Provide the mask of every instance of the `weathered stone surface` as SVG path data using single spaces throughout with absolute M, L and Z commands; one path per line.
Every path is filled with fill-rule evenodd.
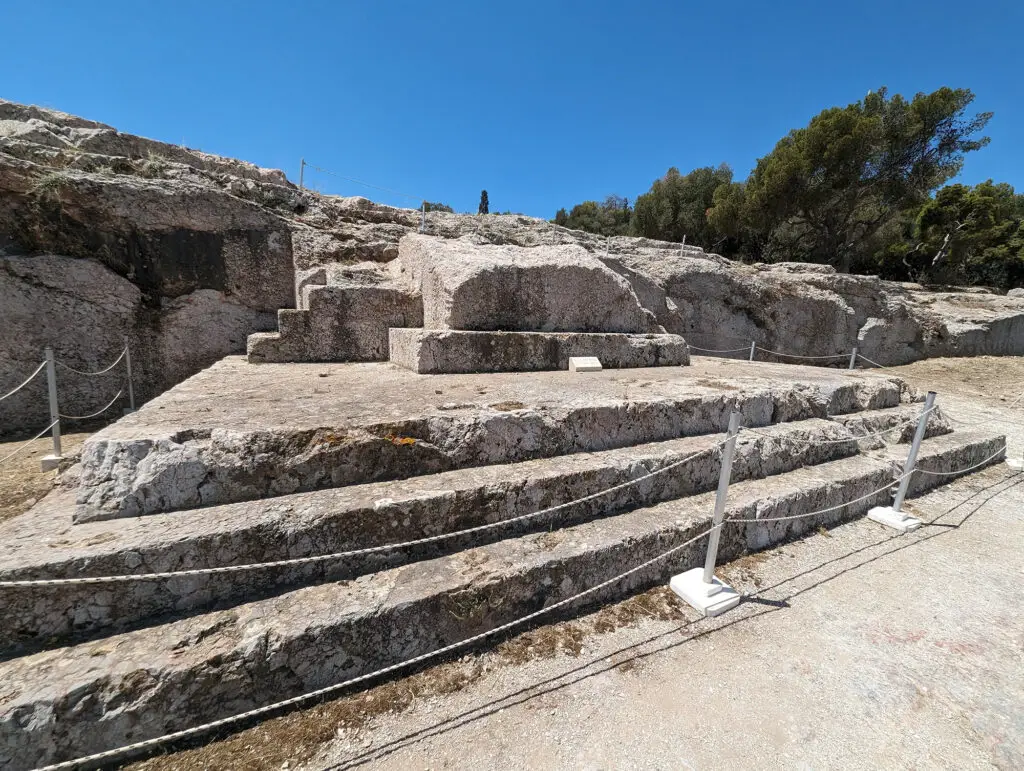
M 242 360 L 228 359 L 194 377 L 90 438 L 82 451 L 78 521 L 130 516 L 323 488 L 397 478 L 461 468 L 603 449 L 723 430 L 733 403 L 742 411 L 745 424 L 751 426 L 895 406 L 910 395 L 901 380 L 803 367 L 800 381 L 787 378 L 796 370 L 780 365 L 754 365 L 747 376 L 732 377 L 727 365 L 710 362 L 692 374 L 693 367 L 627 370 L 636 386 L 632 393 L 626 375 L 611 369 L 580 378 L 567 372 L 493 374 L 486 376 L 420 376 L 390 365 L 287 365 L 249 366 Z M 730 376 L 729 381 L 700 381 L 698 372 Z
M 710 525 L 713 492 L 588 522 L 551 533 L 532 534 L 381 572 L 361 580 L 299 589 L 278 597 L 107 638 L 102 644 L 88 643 L 0 663 L 0 682 L 4 683 L 5 712 L 0 716 L 0 764 L 15 770 L 66 760 L 211 720 L 352 677 L 487 630 L 597 584 L 702 532 Z M 768 518 L 808 513 L 881 490 L 862 501 L 813 518 L 729 526 L 723 529 L 719 555 L 722 560 L 799 535 L 817 527 L 850 519 L 889 499 L 888 485 L 901 450 L 878 459 L 856 456 L 762 480 L 733 484 L 725 517 Z M 920 458 L 921 467 L 945 471 L 993 454 L 1005 438 L 955 435 L 925 441 Z M 638 591 L 702 561 L 705 544 L 701 540 L 666 560 L 586 597 L 572 611 Z M 939 478 L 921 476 L 921 488 L 937 485 Z
M 1024 288 L 1015 288 L 1008 291 L 1007 296 L 1013 298 L 1024 298 Z
M 667 366 L 683 366 L 689 364 L 689 353 L 683 338 L 677 335 L 655 334 L 519 332 L 478 332 L 455 330 L 392 328 L 389 335 L 389 358 L 391 362 L 421 374 L 565 370 L 571 356 L 598 356 L 605 368 L 625 368 Z
M 132 342 L 136 397 L 144 401 L 228 353 L 243 351 L 248 333 L 274 329 L 277 309 L 294 304 L 294 284 L 289 221 L 267 204 L 286 206 L 293 193 L 282 173 L 116 132 L 111 127 L 42 109 L 0 101 L 0 304 L 4 309 L 5 334 L 0 339 L 0 390 L 17 384 L 41 361 L 43 348 L 51 344 L 67 364 L 82 371 L 99 369 L 117 357 L 126 335 Z M 105 404 L 124 382 L 121 369 L 104 380 L 63 376 L 60 385 L 63 413 L 88 414 Z M 0 432 L 39 429 L 49 421 L 46 401 L 34 387 L 0 404 Z
M 718 444 L 720 433 L 610 450 L 455 471 L 398 481 L 359 485 L 122 521 L 114 528 L 103 522 L 70 525 L 64 513 L 74 505 L 73 494 L 54 495 L 16 523 L 0 523 L 0 539 L 7 544 L 0 580 L 158 572 L 261 562 L 323 554 L 411 540 L 502 521 L 595 494 L 675 463 Z M 350 578 L 413 560 L 423 559 L 522 533 L 560 528 L 596 517 L 714 489 L 719 478 L 719 454 L 707 452 L 690 463 L 636 484 L 542 516 L 433 544 L 291 569 L 241 572 L 183 580 L 108 584 L 100 603 L 93 585 L 66 587 L 59 592 L 5 591 L 6 625 L 0 631 L 0 649 L 116 629 L 173 609 L 182 612 L 232 600 L 254 599 L 293 584 Z M 737 444 L 731 480 L 761 478 L 855 454 L 859 450 L 851 433 L 836 421 L 813 419 L 745 431 Z
M 281 310 L 278 315 L 279 333 L 256 333 L 248 338 L 247 350 L 249 363 L 339 361 L 381 361 L 388 357 L 388 328 L 423 324 L 421 297 L 402 288 L 386 285 L 306 286 L 306 310 Z
M 481 246 L 465 240 L 450 240 L 412 234 L 404 237 L 399 245 L 399 273 L 423 298 L 425 328 L 432 329 L 568 332 L 663 332 L 651 313 L 644 309 L 628 283 L 581 246 L 523 247 L 508 246 Z

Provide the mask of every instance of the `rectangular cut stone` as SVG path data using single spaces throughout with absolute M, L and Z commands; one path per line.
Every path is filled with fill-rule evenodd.
M 486 332 L 408 328 L 392 328 L 389 333 L 390 361 L 421 374 L 440 374 L 559 370 L 567 370 L 571 357 L 598 357 L 606 368 L 624 368 L 689 365 L 689 353 L 682 336 L 667 334 L 501 332 Z
M 585 357 L 569 357 L 569 370 L 573 372 L 585 372 L 602 371 L 602 366 L 600 361 L 597 357 L 591 356 Z

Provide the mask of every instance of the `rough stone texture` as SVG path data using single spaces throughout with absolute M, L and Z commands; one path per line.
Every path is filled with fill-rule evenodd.
M 518 332 L 478 332 L 451 330 L 391 328 L 389 336 L 389 358 L 391 362 L 421 374 L 564 370 L 571 356 L 597 356 L 605 368 L 625 368 L 667 366 L 683 366 L 689 364 L 689 352 L 684 339 L 678 335 L 656 334 Z
M 130 516 L 316 489 L 427 474 L 458 468 L 603 449 L 723 430 L 734 403 L 742 412 L 745 425 L 753 426 L 895 406 L 910 395 L 902 381 L 864 374 L 777 365 L 744 365 L 743 374 L 734 370 L 735 363 L 708 362 L 701 368 L 658 368 L 590 373 L 585 378 L 566 372 L 492 374 L 484 376 L 420 376 L 390 365 L 251 365 L 229 357 L 88 439 L 82 450 L 78 521 Z
M 140 400 L 147 399 L 228 352 L 242 352 L 246 333 L 272 331 L 276 311 L 298 306 L 320 286 L 349 286 L 347 308 L 364 307 L 355 287 L 366 287 L 368 316 L 362 327 L 347 320 L 341 333 L 330 318 L 303 321 L 314 337 L 355 338 L 338 356 L 361 356 L 372 350 L 386 357 L 374 288 L 401 279 L 400 241 L 419 229 L 419 212 L 374 204 L 366 199 L 303 195 L 278 171 L 117 132 L 109 126 L 49 110 L 0 101 L 0 257 L 28 263 L 0 273 L 0 301 L 5 309 L 23 302 L 25 293 L 47 293 L 43 306 L 56 311 L 43 325 L 38 314 L 17 323 L 0 340 L 0 392 L 16 385 L 36 366 L 44 346 L 66 340 L 97 340 L 96 346 L 68 346 L 64 354 L 70 365 L 86 370 L 104 362 L 122 332 L 131 336 L 138 362 Z M 820 266 L 744 266 L 691 247 L 639 238 L 603 238 L 520 215 L 471 216 L 432 212 L 425 217 L 429 235 L 456 242 L 452 249 L 471 262 L 470 245 L 532 248 L 544 253 L 587 251 L 587 261 L 557 269 L 558 280 L 573 289 L 586 274 L 583 297 L 554 297 L 554 308 L 591 324 L 632 319 L 630 331 L 679 333 L 695 346 L 732 349 L 756 340 L 764 347 L 805 356 L 847 352 L 856 343 L 866 357 L 888 365 L 936 355 L 1015 354 L 1024 352 L 1024 297 L 969 291 L 932 291 L 920 286 L 837 274 Z M 46 403 L 31 391 L 0 404 L 0 432 L 38 429 L 46 424 Z M 74 281 L 81 260 L 93 260 L 111 274 L 101 280 L 118 296 L 78 303 Z M 91 411 L 104 389 L 66 379 L 62 397 L 72 415 Z M 464 288 L 475 301 L 488 298 L 489 274 L 475 276 Z M 607 319 L 593 318 L 610 292 L 615 310 Z M 256 345 L 304 356 L 305 349 L 262 341 Z M 526 282 L 527 295 L 548 302 L 545 291 Z M 505 285 L 492 308 L 507 308 Z M 113 327 L 108 305 L 120 307 Z M 511 329 L 525 326 L 515 313 Z M 56 261 L 70 265 L 54 271 Z
M 711 448 L 722 439 L 719 433 L 592 453 L 581 453 L 514 464 L 459 470 L 400 481 L 353 486 L 126 520 L 114 529 L 106 522 L 71 525 L 64 513 L 75 504 L 73 492 L 50 496 L 30 514 L 0 526 L 0 539 L 7 543 L 0 580 L 158 572 L 296 558 L 406 541 L 510 519 L 606 490 Z M 6 625 L 0 631 L 0 647 L 52 645 L 54 640 L 122 628 L 168 611 L 185 612 L 233 600 L 253 599 L 299 583 L 343 579 L 528 532 L 558 528 L 602 516 L 714 489 L 719 479 L 720 456 L 709 451 L 693 461 L 632 486 L 542 516 L 433 544 L 291 569 L 251 571 L 179 580 L 108 584 L 100 598 L 93 585 L 67 587 L 58 592 L 5 590 Z M 732 481 L 765 477 L 856 454 L 859 446 L 840 422 L 812 419 L 744 432 L 737 443 Z M 898 423 L 902 408 L 894 408 L 888 422 Z
M 1011 289 L 1007 292 L 1007 296 L 1013 298 L 1024 298 L 1024 288 L 1015 288 Z
M 397 273 L 423 296 L 424 326 L 429 329 L 568 332 L 663 332 L 650 312 L 645 310 L 627 282 L 581 246 L 522 247 L 510 246 L 482 246 L 466 240 L 452 240 L 409 234 L 400 241 Z
M 112 128 L 51 111 L 0 101 L 0 305 L 4 310 L 5 333 L 0 339 L 0 392 L 31 373 L 48 344 L 71 366 L 81 370 L 102 369 L 119 354 L 126 334 L 132 342 L 136 397 L 144 401 L 230 352 L 242 352 L 249 332 L 274 329 L 276 310 L 294 304 L 294 282 L 289 223 L 267 204 L 278 200 L 283 209 L 294 195 L 282 173 L 116 132 Z M 62 413 L 87 414 L 108 402 L 125 378 L 121 369 L 118 382 L 66 376 L 61 378 Z M 48 422 L 47 404 L 38 385 L 0 404 L 0 432 L 40 429 Z
M 331 286 L 308 286 L 304 310 L 282 310 L 278 312 L 279 333 L 256 333 L 249 337 L 247 349 L 249 363 L 337 361 L 381 361 L 388 357 L 388 328 L 423 324 L 422 302 L 419 296 L 401 288 L 390 286 Z
M 67 648 L 47 651 L 0 664 L 5 711 L 0 718 L 0 761 L 6 768 L 23 769 L 63 760 L 186 727 L 349 678 L 487 630 L 594 585 L 695 536 L 710 525 L 713 492 L 576 525 L 555 532 L 527 535 L 376 573 L 361 580 L 299 589 L 276 597 Z M 881 490 L 863 501 L 823 515 L 794 520 L 726 526 L 721 537 L 720 560 L 801 535 L 818 526 L 845 521 L 888 499 L 895 453 L 878 459 L 858 455 L 763 480 L 733 484 L 726 517 L 772 518 L 810 512 Z M 701 540 L 671 557 L 585 598 L 572 611 L 641 590 L 702 562 L 705 545 Z M 993 454 L 1005 438 L 958 435 L 927 440 L 920 455 L 923 468 L 946 471 Z M 922 476 L 922 485 L 934 486 L 939 478 Z

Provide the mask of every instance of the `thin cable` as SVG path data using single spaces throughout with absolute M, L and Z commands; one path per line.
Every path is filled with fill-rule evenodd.
M 124 358 L 128 350 L 127 346 L 122 351 L 119 357 L 110 365 L 104 369 L 94 372 L 90 372 L 78 370 L 58 360 L 54 361 L 57 365 L 67 370 L 80 375 L 89 376 L 96 376 L 104 374 L 108 372 L 112 369 Z
M 877 368 L 886 369 L 895 369 L 895 367 L 883 365 L 868 358 L 857 352 L 856 357 L 868 363 L 873 365 Z
M 0 588 L 32 587 L 126 582 L 141 580 L 168 579 L 187 576 L 209 575 L 240 572 L 259 569 L 296 566 L 413 547 L 497 528 L 544 515 L 607 495 L 612 492 L 626 488 L 682 465 L 724 445 L 728 438 L 714 445 L 654 471 L 581 498 L 515 517 L 405 542 L 386 544 L 330 554 L 286 559 L 278 561 L 140 574 L 121 574 L 98 576 L 51 579 L 15 580 L 0 581 Z
M 755 346 L 757 350 L 770 354 L 785 357 L 809 360 L 819 360 L 828 359 L 847 358 L 851 355 L 848 353 L 844 353 L 831 355 L 817 356 L 811 356 L 791 354 L 779 352 L 764 348 L 760 346 Z
M 1007 449 L 1005 443 L 1001 448 L 991 455 L 973 466 L 963 469 L 947 472 L 930 471 L 917 467 L 914 470 L 926 475 L 937 476 L 952 476 L 965 473 L 981 467 L 985 465 L 998 456 L 1005 453 Z
M 86 420 L 97 416 L 105 412 L 113 406 L 122 395 L 124 389 L 121 389 L 107 405 L 98 411 L 89 415 L 81 416 L 76 416 L 66 415 L 59 413 L 59 417 L 71 420 Z
M 707 349 L 692 345 L 688 343 L 687 345 L 690 349 L 707 353 L 725 353 L 748 352 L 750 348 L 724 349 Z
M 40 438 L 49 431 L 59 422 L 59 418 L 41 431 L 41 432 L 18 448 L 16 450 L 0 459 L 0 465 L 13 457 L 26 448 L 33 442 Z
M 406 197 L 414 200 L 425 201 L 426 199 L 421 196 L 415 196 L 388 188 L 375 185 L 353 178 L 347 177 L 311 164 L 305 163 L 306 166 L 315 170 L 347 181 L 366 186 L 366 187 L 398 195 Z
M 211 722 L 88 756 L 47 766 L 38 771 L 61 771 L 82 765 L 105 761 L 126 753 L 133 753 L 190 737 L 326 696 L 352 686 L 443 655 L 517 627 L 614 584 L 669 557 L 708 535 L 717 528 L 712 527 L 692 538 L 614 577 L 527 615 L 471 637 L 359 676 L 294 697 Z
M 885 486 L 860 497 L 835 506 L 812 512 L 803 514 L 780 517 L 760 518 L 729 518 L 725 520 L 726 522 L 749 523 L 757 523 L 798 519 L 810 517 L 832 512 L 862 501 L 888 490 L 895 484 L 903 479 L 913 473 L 913 470 L 900 475 Z
M 0 401 L 2 401 L 13 395 L 29 384 L 46 366 L 46 360 L 39 365 L 39 366 L 29 377 L 18 386 L 6 394 L 0 397 Z

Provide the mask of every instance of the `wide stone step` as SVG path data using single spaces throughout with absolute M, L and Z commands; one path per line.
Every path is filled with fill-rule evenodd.
M 126 420 L 122 430 L 111 427 L 84 443 L 80 487 L 75 516 L 77 522 L 128 517 L 276 496 L 296 492 L 411 477 L 456 469 L 600 450 L 723 431 L 733 408 L 741 410 L 743 425 L 756 426 L 897 406 L 906 395 L 906 386 L 897 379 L 847 378 L 754 386 L 740 379 L 734 383 L 686 381 L 670 396 L 672 381 L 649 381 L 648 396 L 613 396 L 626 390 L 600 373 L 563 382 L 568 373 L 529 373 L 515 377 L 550 380 L 550 387 L 565 390 L 552 396 L 536 391 L 540 382 L 498 383 L 521 400 L 495 398 L 489 405 L 444 401 L 441 394 L 452 375 L 426 385 L 411 373 L 403 402 L 423 401 L 408 417 L 375 420 L 372 414 L 332 425 L 329 414 L 322 414 L 319 426 L 309 426 L 309 418 L 265 427 L 207 427 L 193 424 L 173 431 L 148 429 L 146 421 L 161 421 L 159 410 L 173 403 L 174 390 L 151 402 Z M 244 376 L 257 384 L 262 367 L 249 369 Z M 191 380 L 177 388 L 188 394 Z M 205 372 L 193 379 L 204 386 Z
M 570 357 L 598 357 L 603 367 L 612 369 L 688 365 L 690 358 L 685 340 L 679 335 L 659 334 L 479 331 L 403 328 L 392 328 L 389 332 L 389 360 L 393 363 L 421 374 L 434 374 L 561 370 L 567 369 Z
M 0 664 L 5 711 L 0 717 L 0 764 L 16 770 L 68 759 L 199 724 L 363 674 L 487 630 L 603 582 L 703 532 L 710 524 L 713 492 L 538 534 L 530 534 L 431 560 L 417 562 L 354 580 L 303 588 L 272 598 L 98 641 L 35 654 Z M 816 527 L 849 519 L 889 500 L 894 464 L 903 457 L 906 447 L 895 447 L 874 457 L 859 455 L 765 479 L 731 485 L 727 517 L 764 519 L 812 512 L 882 490 L 858 503 L 819 516 L 776 522 L 730 524 L 722 530 L 721 560 L 798 536 Z M 975 433 L 939 436 L 922 444 L 920 468 L 947 472 L 977 463 L 1005 447 L 1005 438 Z M 706 545 L 703 538 L 671 557 L 587 597 L 584 605 L 608 601 L 646 588 L 702 561 Z M 914 486 L 921 491 L 949 478 L 918 475 Z
M 455 471 L 398 481 L 346 487 L 133 519 L 72 525 L 61 514 L 72 504 L 71 493 L 51 495 L 24 516 L 0 525 L 0 539 L 8 545 L 0 560 L 0 580 L 23 580 L 169 572 L 302 558 L 416 540 L 489 524 L 500 526 L 426 544 L 298 566 L 121 583 L 81 584 L 48 587 L 0 588 L 5 608 L 5 623 L 0 629 L 0 652 L 131 627 L 147 619 L 266 596 L 301 583 L 343 579 L 536 530 L 547 530 L 713 489 L 719 478 L 721 433 L 610 450 Z M 761 478 L 855 454 L 859 449 L 849 430 L 836 421 L 812 419 L 743 431 L 737 442 L 732 474 L 734 480 Z M 547 514 L 507 524 L 499 523 L 603 492 L 701 453 L 696 459 L 633 484 Z

